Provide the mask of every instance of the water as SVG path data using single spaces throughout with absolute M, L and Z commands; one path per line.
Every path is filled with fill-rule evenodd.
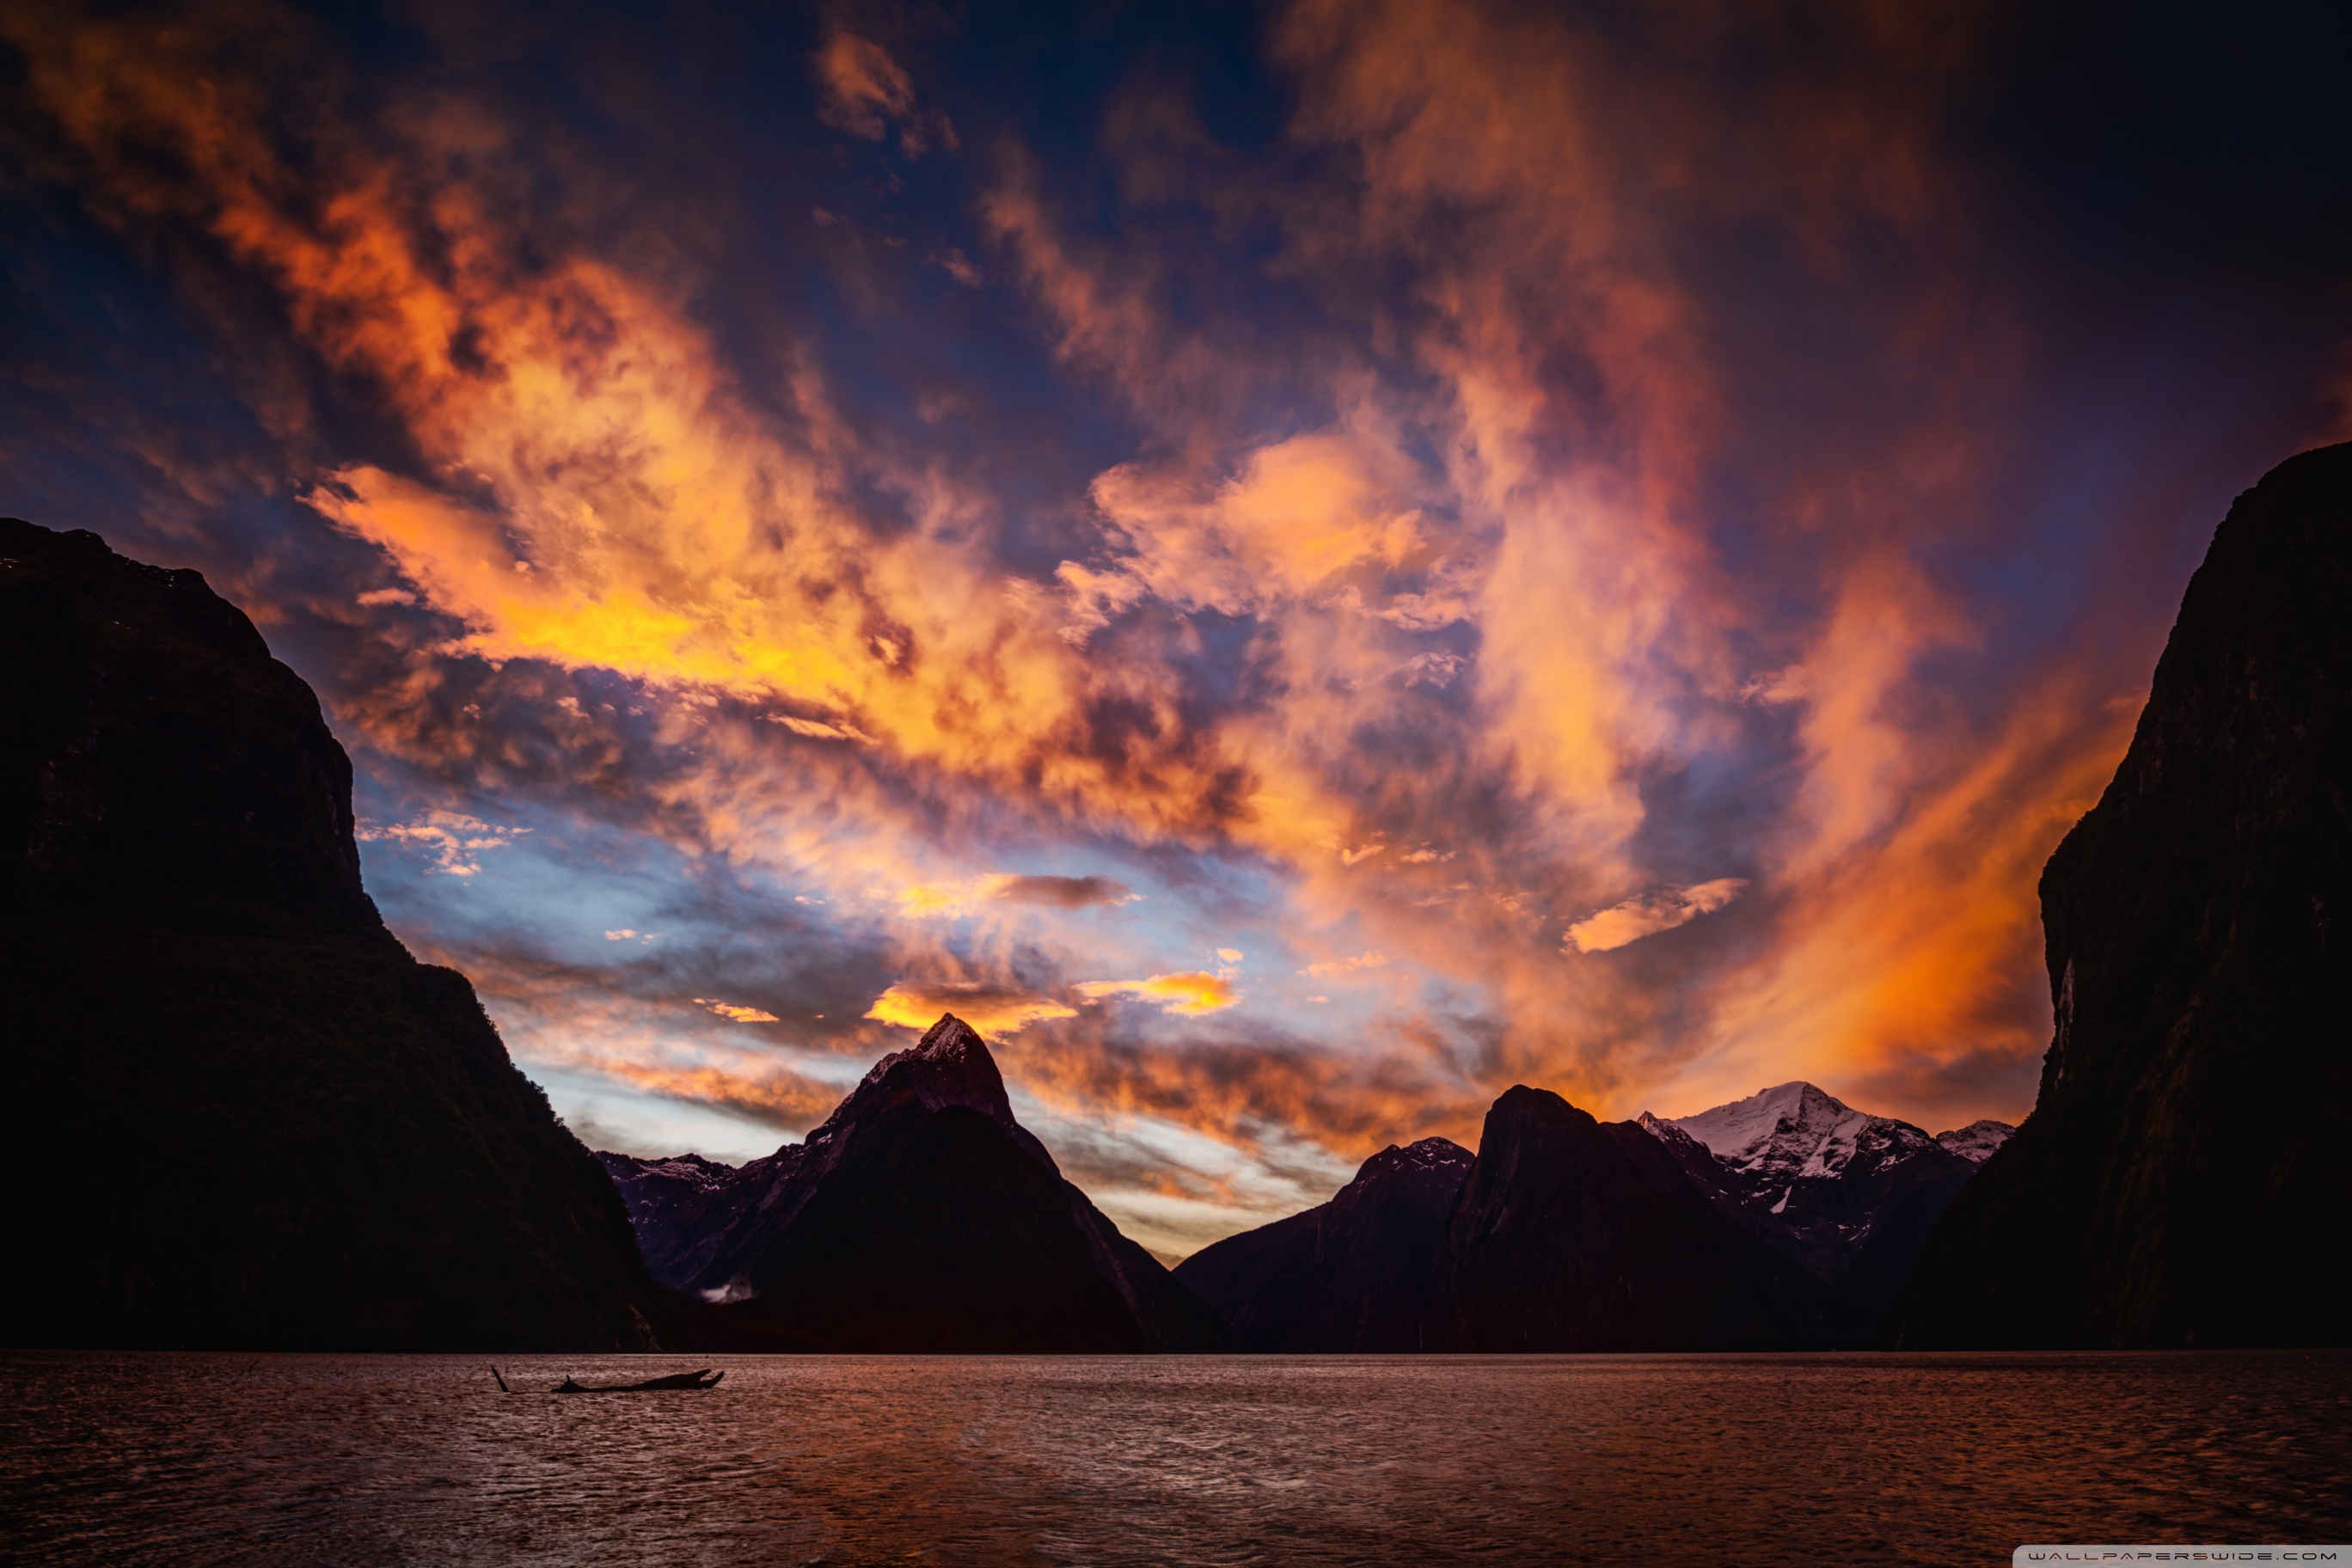
M 0 1356 L 0 1560 L 191 1563 L 1267 1563 L 1995 1564 L 2028 1541 L 2343 1541 L 2352 1534 L 2352 1354 L 1416 1358 L 729 1358 L 715 1393 L 585 1397 L 499 1394 L 483 1358 L 16 1353 Z M 648 1376 L 697 1364 L 678 1356 L 501 1359 L 517 1388 Z

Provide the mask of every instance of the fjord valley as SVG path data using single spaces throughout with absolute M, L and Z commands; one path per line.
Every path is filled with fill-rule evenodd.
M 1377 1154 L 1330 1203 L 1199 1252 L 1173 1275 L 1108 1221 L 1015 1118 L 986 1043 L 952 1016 L 881 1061 L 818 1128 L 749 1165 L 587 1154 L 508 1059 L 461 976 L 409 959 L 359 887 L 347 762 L 306 689 L 197 575 L 128 563 L 93 536 L 5 523 L 14 862 L 9 997 L 27 1081 L 42 1097 L 37 1216 L 25 1255 L 37 1287 L 11 1301 L 16 1342 L 282 1349 L 775 1348 L 898 1352 L 1755 1349 L 1864 1344 L 1936 1215 L 2010 1130 L 1993 1122 L 1936 1138 L 1793 1083 L 1690 1119 L 1600 1124 L 1554 1094 L 1520 1087 L 1497 1100 L 1477 1155 L 1439 1138 Z M 89 1182 L 71 1152 L 100 1141 L 100 1115 L 137 1124 L 136 1154 Z
M 2351 1549 L 2352 1420 L 2352 5 L 1994 0 L 1234 0 L 1230 5 L 0 0 L 0 1054 L 11 1205 L 0 1310 L 0 1564 L 580 1565 L 1968 1568 Z
M 588 1152 L 512 1064 L 462 976 L 411 960 L 360 888 L 347 762 L 308 689 L 199 576 L 127 562 L 93 535 L 6 522 L 0 551 L 7 668 L 6 994 L 17 1078 L 33 1098 L 26 1227 L 6 1332 L 14 1343 L 333 1350 L 690 1348 L 1014 1352 L 1752 1351 L 1937 1345 L 2029 1348 L 2340 1343 L 2352 1335 L 2338 1277 L 2352 1251 L 2342 1126 L 2352 1112 L 2351 1016 L 2335 918 L 2348 894 L 2346 592 L 2352 589 L 2352 446 L 2296 458 L 2239 499 L 2191 585 L 2130 753 L 2043 877 L 2057 1029 L 2032 1118 L 1930 1131 L 1793 1081 L 1692 1115 L 1601 1122 L 1553 1091 L 1519 1084 L 1493 1101 L 1475 1150 L 1430 1136 L 1375 1153 L 1329 1201 L 1198 1250 L 1171 1272 L 1105 1215 L 1017 1119 L 988 1043 L 953 1015 L 879 1061 L 809 1134 L 749 1163 Z M 2286 1258 L 2313 1288 L 2249 1293 L 2232 1282 Z

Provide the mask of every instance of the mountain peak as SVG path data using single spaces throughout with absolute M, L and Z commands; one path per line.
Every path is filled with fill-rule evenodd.
M 985 1043 L 972 1027 L 951 1014 L 944 1014 L 926 1032 L 909 1052 L 900 1054 L 936 1059 L 957 1059 L 974 1055 L 991 1060 Z
M 1012 1113 L 1003 1078 L 985 1042 L 967 1023 L 946 1013 L 909 1048 L 886 1055 L 871 1068 L 851 1098 L 856 1100 L 868 1091 L 881 1092 L 893 1086 L 911 1089 L 931 1110 L 956 1104 L 978 1110 L 1001 1122 L 1012 1122 Z
M 884 1056 L 820 1127 L 811 1131 L 805 1142 L 812 1146 L 823 1143 L 877 1104 L 904 1094 L 929 1111 L 960 1106 L 982 1113 L 1012 1133 L 1016 1142 L 1045 1166 L 1058 1173 L 1058 1167 L 1042 1143 L 1015 1120 L 1001 1073 L 986 1043 L 967 1023 L 945 1013 L 913 1047 Z
M 1666 1119 L 1645 1118 L 1643 1124 L 1654 1132 L 1660 1125 L 1673 1127 L 1691 1136 L 1730 1168 L 1746 1175 L 1793 1180 L 1833 1174 L 1846 1165 L 1864 1144 L 1924 1147 L 1932 1140 L 1908 1123 L 1856 1110 L 1809 1082 L 1796 1080 L 1765 1089 L 1751 1096 L 1688 1117 Z
M 1446 1173 L 1457 1181 L 1468 1169 L 1475 1158 L 1471 1152 L 1443 1137 L 1430 1137 L 1405 1146 L 1390 1145 L 1367 1159 L 1348 1185 L 1351 1188 L 1361 1187 L 1399 1173 Z
M 1991 1119 L 1982 1119 L 1962 1128 L 1936 1134 L 1935 1142 L 1947 1150 L 1979 1165 L 2011 1138 L 2016 1131 L 2015 1126 Z

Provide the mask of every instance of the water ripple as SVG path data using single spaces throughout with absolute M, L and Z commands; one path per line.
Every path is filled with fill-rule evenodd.
M 543 1393 L 568 1373 L 603 1382 L 682 1370 L 681 1357 L 522 1357 L 499 1363 L 519 1394 L 500 1395 L 482 1358 L 13 1352 L 3 1357 L 10 1396 L 0 1414 L 1 1546 L 17 1561 L 303 1563 L 1628 1564 L 1995 1563 L 2027 1540 L 2342 1540 L 2352 1533 L 2352 1355 L 2332 1352 L 1897 1356 L 1405 1358 L 717 1358 L 727 1378 L 713 1393 L 567 1398 Z

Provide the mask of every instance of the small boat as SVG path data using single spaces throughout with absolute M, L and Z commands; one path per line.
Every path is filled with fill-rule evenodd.
M 593 1385 L 583 1385 L 568 1376 L 553 1392 L 564 1394 L 682 1391 L 706 1391 L 716 1386 L 725 1373 L 702 1370 L 651 1379 L 633 1384 Z

